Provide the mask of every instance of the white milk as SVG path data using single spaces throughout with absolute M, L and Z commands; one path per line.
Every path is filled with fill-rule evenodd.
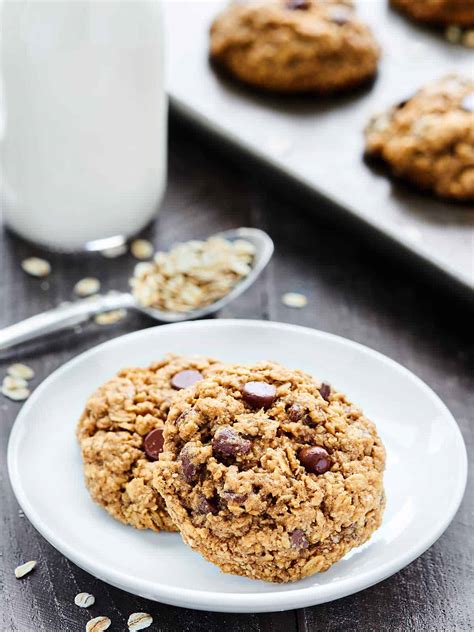
M 157 0 L 0 0 L 0 61 L 4 120 L 0 127 L 0 187 L 3 215 L 7 224 L 20 235 L 49 248 L 70 251 L 84 248 L 88 242 L 120 236 L 130 236 L 148 223 L 157 212 L 165 184 L 167 105 L 164 89 L 163 44 L 160 6 Z

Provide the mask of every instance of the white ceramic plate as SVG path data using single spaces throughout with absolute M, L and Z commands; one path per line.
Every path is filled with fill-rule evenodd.
M 466 450 L 456 422 L 440 399 L 420 380 L 397 363 L 366 347 L 319 331 L 284 324 L 238 320 L 219 320 L 160 326 L 120 337 L 90 350 L 61 367 L 37 388 L 18 416 L 10 438 L 8 463 L 13 489 L 24 512 L 42 535 L 73 562 L 108 583 L 144 597 L 174 605 L 207 610 L 237 612 L 258 612 L 292 609 L 334 600 L 373 585 L 401 569 L 425 551 L 445 530 L 459 506 L 465 487 L 467 468 Z M 91 501 L 83 483 L 80 457 L 74 434 L 76 421 L 90 392 L 124 365 L 144 365 L 168 352 L 214 355 L 226 361 L 250 363 L 268 358 L 312 373 L 344 391 L 376 422 L 388 453 L 386 476 L 387 508 L 382 526 L 367 544 L 347 556 L 326 572 L 288 585 L 276 585 L 223 574 L 182 543 L 179 535 L 144 532 L 119 524 Z

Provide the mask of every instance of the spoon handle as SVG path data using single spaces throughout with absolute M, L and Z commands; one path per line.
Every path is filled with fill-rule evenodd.
M 75 326 L 87 320 L 92 316 L 99 313 L 120 308 L 133 308 L 135 304 L 132 296 L 127 293 L 119 293 L 104 296 L 98 295 L 92 299 L 82 300 L 71 303 L 64 304 L 26 319 L 10 326 L 0 330 L 0 351 L 16 345 L 62 329 Z

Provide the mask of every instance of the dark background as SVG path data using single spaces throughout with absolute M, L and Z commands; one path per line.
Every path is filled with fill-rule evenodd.
M 427 278 L 404 261 L 383 253 L 373 239 L 365 240 L 349 226 L 332 223 L 329 208 L 314 208 L 311 214 L 295 191 L 269 181 L 249 161 L 230 156 L 207 144 L 179 120 L 171 120 L 169 185 L 159 218 L 144 234 L 159 248 L 168 248 L 173 241 L 205 236 L 219 230 L 239 226 L 256 226 L 267 230 L 275 241 L 276 253 L 268 269 L 252 289 L 221 313 L 220 317 L 268 319 L 305 325 L 344 336 L 385 353 L 414 372 L 439 394 L 458 421 L 471 456 L 474 443 L 472 428 L 474 404 L 473 306 Z M 398 574 L 367 590 L 332 603 L 293 612 L 251 615 L 216 614 L 180 609 L 145 600 L 108 586 L 77 567 L 52 548 L 34 529 L 20 511 L 10 487 L 6 466 L 7 437 L 20 405 L 0 396 L 0 631 L 71 632 L 84 629 L 87 619 L 103 614 L 112 618 L 111 630 L 124 629 L 130 612 L 147 611 L 156 619 L 151 630 L 206 632 L 288 632 L 358 630 L 378 632 L 382 630 L 444 631 L 473 629 L 472 590 L 474 583 L 474 554 L 472 486 L 450 527 L 431 549 Z M 85 276 L 99 276 L 103 290 L 125 289 L 135 261 L 128 255 L 110 261 L 98 255 L 47 256 L 54 268 L 46 284 L 21 272 L 21 259 L 42 252 L 6 233 L 0 234 L 0 328 L 71 298 L 74 283 Z M 64 362 L 100 342 L 155 323 L 135 313 L 114 326 L 86 325 L 79 333 L 70 331 L 0 355 L 0 379 L 13 361 L 24 361 L 36 370 L 33 388 Z M 310 304 L 302 310 L 286 308 L 281 302 L 282 293 L 297 290 L 307 294 Z M 38 559 L 38 566 L 30 576 L 16 581 L 14 567 L 30 559 Z M 84 611 L 73 604 L 74 596 L 84 590 L 96 596 L 96 605 Z

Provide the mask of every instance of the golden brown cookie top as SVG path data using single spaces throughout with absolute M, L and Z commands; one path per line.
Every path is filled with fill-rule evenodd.
M 329 91 L 357 84 L 371 76 L 375 73 L 379 50 L 368 27 L 357 18 L 350 2 L 343 0 L 255 0 L 248 2 L 230 4 L 215 20 L 211 28 L 211 57 L 243 81 L 265 89 L 288 91 Z
M 403 100 L 388 111 L 374 116 L 365 130 L 367 154 L 381 158 L 389 163 L 397 174 L 412 180 L 423 187 L 433 189 L 438 195 L 468 200 L 474 198 L 474 79 L 450 75 L 423 88 L 410 98 Z
M 340 533 L 341 529 L 353 527 L 359 520 L 362 527 L 369 512 L 382 512 L 382 478 L 385 460 L 385 452 L 374 425 L 340 393 L 300 371 L 290 370 L 273 363 L 260 363 L 251 367 L 238 365 L 222 368 L 177 396 L 171 408 L 165 428 L 165 446 L 155 471 L 154 484 L 164 497 L 168 508 L 187 541 L 224 570 L 275 581 L 290 581 L 327 567 L 334 561 L 332 548 L 325 559 L 320 559 L 322 543 Z M 226 556 L 219 553 L 225 543 Z M 275 562 L 269 569 L 267 562 L 270 558 Z M 355 535 L 351 546 L 358 545 Z

